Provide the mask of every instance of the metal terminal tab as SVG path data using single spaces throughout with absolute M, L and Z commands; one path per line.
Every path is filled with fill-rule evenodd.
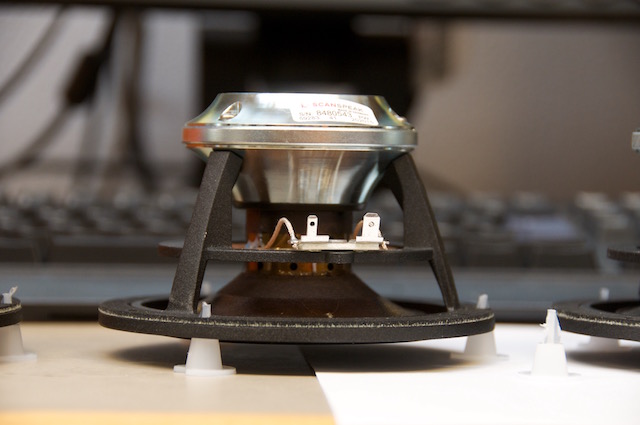
M 385 241 L 381 234 L 380 229 L 380 216 L 376 213 L 366 213 L 363 218 L 362 235 L 356 237 L 356 242 L 372 242 L 381 243 Z
M 318 217 L 315 215 L 309 215 L 307 218 L 307 234 L 301 236 L 301 242 L 328 242 L 330 239 L 329 235 L 318 235 Z

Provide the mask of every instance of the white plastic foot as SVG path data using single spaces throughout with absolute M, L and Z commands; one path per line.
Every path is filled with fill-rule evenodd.
M 497 354 L 494 331 L 486 333 L 468 336 L 463 356 L 461 357 L 482 360 L 490 360 L 498 358 Z M 483 294 L 479 296 L 477 303 L 476 308 L 481 309 L 489 309 L 488 294 Z
M 12 362 L 33 361 L 37 359 L 36 354 L 24 351 L 20 325 L 18 324 L 0 327 L 0 362 Z
M 222 364 L 220 345 L 219 340 L 215 339 L 196 338 L 192 338 L 188 352 L 186 364 L 174 366 L 174 372 L 179 373 L 183 373 L 189 376 L 218 376 L 231 375 L 236 373 L 236 369 Z M 207 318 L 211 316 L 211 305 L 203 302 L 200 317 Z
M 581 345 L 581 349 L 597 352 L 607 352 L 618 351 L 622 348 L 619 343 L 619 340 L 615 338 L 607 338 L 603 337 L 591 336 L 588 342 Z M 609 289 L 605 287 L 599 289 L 599 301 L 605 302 L 609 300 Z
M 620 344 L 618 339 L 601 337 L 591 336 L 588 342 L 580 346 L 581 349 L 596 352 L 614 352 L 624 350 Z
M 215 339 L 192 338 L 187 357 L 187 361 L 185 365 L 178 365 L 174 366 L 174 372 L 180 373 L 184 373 L 189 376 L 218 376 L 236 374 L 235 368 L 222 365 L 219 340 Z
M 566 354 L 563 346 L 560 341 L 560 326 L 558 320 L 556 311 L 548 308 L 545 325 L 541 325 L 545 328 L 545 339 L 543 343 L 538 344 L 536 351 L 532 370 L 531 374 L 537 376 L 558 376 L 556 377 L 568 376 Z
M 32 361 L 37 359 L 36 354 L 27 352 L 24 350 L 20 326 L 18 323 L 0 328 L 0 362 L 11 362 Z M 8 305 L 13 304 L 13 296 L 16 292 L 18 288 L 17 286 L 10 288 L 9 292 L 3 293 L 1 298 L 0 303 Z

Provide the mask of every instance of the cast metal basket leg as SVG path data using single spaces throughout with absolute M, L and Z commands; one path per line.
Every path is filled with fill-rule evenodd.
M 242 163 L 241 157 L 229 151 L 213 151 L 209 156 L 191 220 L 187 232 L 174 279 L 167 310 L 196 311 L 207 260 L 205 252 L 208 247 L 219 247 L 230 248 L 232 241 L 232 189 L 237 179 Z
M 434 252 L 433 259 L 429 262 L 441 291 L 445 305 L 450 311 L 460 307 L 459 301 L 453 278 L 444 250 L 444 246 L 442 242 L 434 215 L 427 197 L 426 191 L 420 179 L 413 160 L 409 153 L 395 159 L 383 177 L 391 189 L 403 210 L 404 222 L 404 249 L 432 247 Z

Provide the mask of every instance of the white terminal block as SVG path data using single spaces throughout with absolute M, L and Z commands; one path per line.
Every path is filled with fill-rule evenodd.
M 37 359 L 37 355 L 33 353 L 27 352 L 24 349 L 20 325 L 21 324 L 17 323 L 9 326 L 0 327 L 0 362 L 14 362 L 33 361 Z M 2 294 L 2 304 L 11 305 L 13 302 L 13 296 L 17 290 L 17 286 L 11 288 L 9 292 Z
M 183 373 L 188 376 L 199 376 L 204 377 L 232 375 L 236 373 L 236 369 L 222 364 L 220 345 L 219 340 L 215 339 L 197 338 L 192 338 L 188 352 L 186 364 L 174 366 L 174 372 L 179 373 Z M 203 302 L 200 317 L 205 318 L 211 317 L 211 305 Z
M 538 344 L 531 373 L 532 375 L 537 376 L 564 377 L 568 375 L 566 355 L 564 347 L 560 341 L 560 327 L 556 311 L 553 309 L 548 309 L 545 324 L 541 326 L 545 327 L 545 338 L 543 343 Z
M 362 221 L 362 234 L 355 237 L 355 239 L 346 240 L 342 239 L 330 239 L 329 235 L 318 235 L 318 217 L 310 214 L 307 218 L 307 234 L 301 236 L 299 240 L 291 244 L 294 249 L 306 251 L 339 250 L 368 251 L 386 249 L 389 242 L 385 241 L 380 231 L 380 216 L 376 213 L 366 213 Z

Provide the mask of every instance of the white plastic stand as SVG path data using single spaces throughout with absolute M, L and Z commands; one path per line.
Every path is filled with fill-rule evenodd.
M 609 352 L 620 351 L 622 348 L 619 343 L 619 340 L 614 338 L 607 338 L 603 337 L 591 336 L 588 342 L 581 345 L 581 349 L 590 351 L 599 352 Z M 605 302 L 609 300 L 609 289 L 605 287 L 600 288 L 599 295 L 599 301 Z
M 486 333 L 468 336 L 464 352 L 460 357 L 470 359 L 487 361 L 488 360 L 494 360 L 498 358 L 496 347 L 494 331 Z M 489 309 L 488 295 L 486 293 L 479 296 L 476 307 L 478 309 Z
M 20 326 L 19 323 L 7 326 L 0 327 L 0 362 L 12 362 L 33 361 L 37 359 L 36 354 L 27 352 L 24 350 Z M 2 304 L 10 305 L 13 301 L 13 296 L 17 290 L 17 287 L 12 287 L 10 291 L 2 294 Z
M 545 328 L 545 339 L 543 343 L 538 344 L 536 351 L 532 370 L 531 374 L 535 376 L 550 376 L 559 377 L 568 376 L 566 355 L 564 347 L 560 341 L 560 326 L 558 320 L 556 311 L 548 308 L 545 325 L 541 325 Z
M 231 375 L 236 373 L 236 369 L 222 364 L 220 345 L 219 340 L 215 339 L 196 338 L 192 338 L 188 352 L 186 364 L 174 366 L 174 372 L 179 373 L 183 373 L 188 376 L 218 376 Z M 202 303 L 202 308 L 200 317 L 207 318 L 211 316 L 211 305 L 207 303 Z

